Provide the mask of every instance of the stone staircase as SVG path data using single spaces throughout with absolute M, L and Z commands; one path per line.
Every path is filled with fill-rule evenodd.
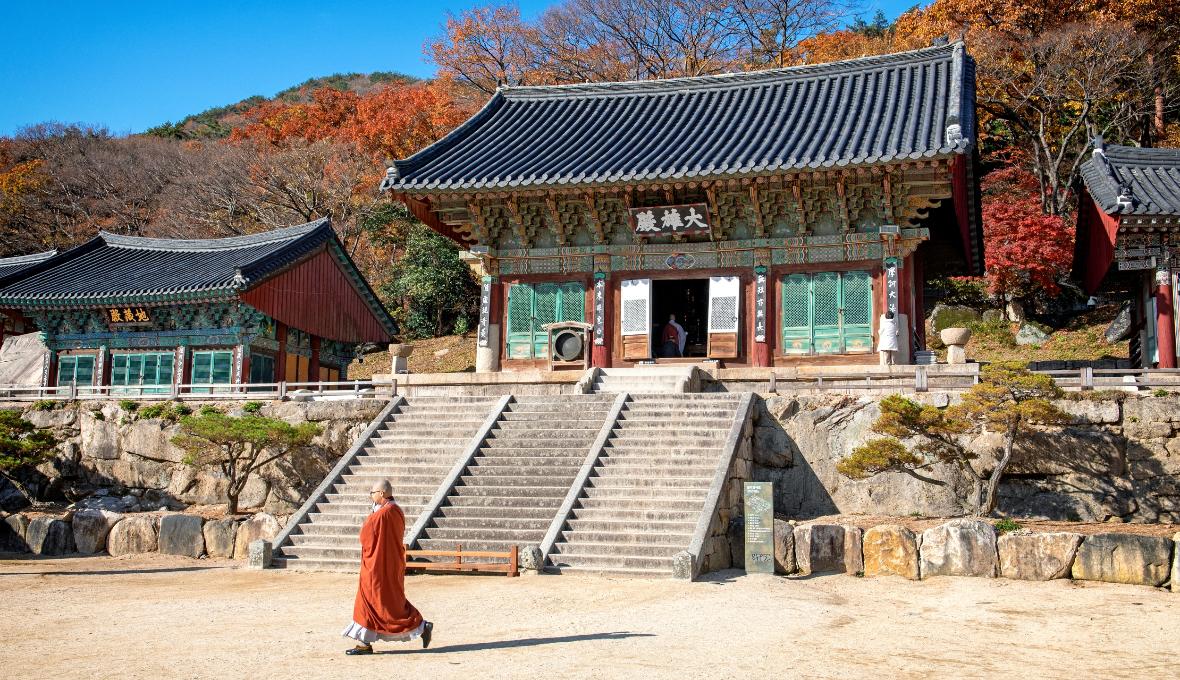
M 506 551 L 513 545 L 535 545 L 540 544 L 603 425 L 614 400 L 612 395 L 578 395 L 518 396 L 510 403 L 417 542 L 417 547 L 428 550 L 452 550 L 457 546 L 474 551 Z
M 382 479 L 390 480 L 395 498 L 405 513 L 408 532 L 496 403 L 497 397 L 463 396 L 423 396 L 410 398 L 391 414 L 369 440 L 355 459 L 332 484 L 324 498 L 314 506 L 305 520 L 276 553 L 275 566 L 325 570 L 356 571 L 359 563 L 358 530 L 370 511 L 369 491 L 374 483 Z
M 614 394 L 625 392 L 632 394 L 665 393 L 676 393 L 689 391 L 686 387 L 692 385 L 693 366 L 658 366 L 652 365 L 629 368 L 616 368 L 600 369 L 595 378 L 591 388 L 593 393 L 609 393 Z
M 689 547 L 720 459 L 729 454 L 726 445 L 741 398 L 739 394 L 639 394 L 630 396 L 608 441 L 547 560 L 555 571 L 588 571 L 663 577 L 672 575 L 673 556 Z

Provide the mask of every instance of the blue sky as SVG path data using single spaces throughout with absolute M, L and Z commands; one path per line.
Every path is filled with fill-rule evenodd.
M 457 12 L 483 2 L 347 0 L 224 1 L 210 0 L 202 3 L 33 1 L 9 0 L 0 4 L 0 135 L 9 135 L 25 125 L 50 120 L 104 125 L 117 134 L 140 132 L 148 127 L 258 94 L 268 96 L 307 79 L 342 72 L 396 71 L 427 78 L 435 68 L 423 58 L 422 42 L 438 33 L 448 11 Z M 866 17 L 880 7 L 891 18 L 913 5 L 916 0 L 868 0 L 861 3 Z M 553 3 L 541 0 L 517 0 L 523 14 L 530 17 Z

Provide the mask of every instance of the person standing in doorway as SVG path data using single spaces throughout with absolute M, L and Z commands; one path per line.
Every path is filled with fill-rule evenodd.
M 888 311 L 880 316 L 878 326 L 878 349 L 881 365 L 892 365 L 895 361 L 895 353 L 898 349 L 898 324 L 894 312 Z
M 687 334 L 685 330 L 681 325 L 677 323 L 675 314 L 671 314 L 662 334 L 663 352 L 663 356 L 668 357 L 682 357 Z
M 431 643 L 433 624 L 425 620 L 405 596 L 404 579 L 406 567 L 406 555 L 403 541 L 405 530 L 404 513 L 392 497 L 392 487 L 388 480 L 382 480 L 373 486 L 370 495 L 374 510 L 366 519 L 360 531 L 361 561 L 359 584 L 354 606 L 353 621 L 341 634 L 357 641 L 357 646 L 345 652 L 350 655 L 373 654 L 373 641 L 409 641 L 421 637 L 423 649 Z

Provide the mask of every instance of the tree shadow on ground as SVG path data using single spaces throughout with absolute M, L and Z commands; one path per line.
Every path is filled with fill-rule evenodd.
M 600 640 L 617 640 L 636 637 L 656 637 L 651 633 L 612 632 L 537 638 L 524 638 L 513 640 L 504 640 L 461 644 L 421 649 L 385 650 L 377 653 L 395 655 L 425 653 L 452 653 L 504 649 Z

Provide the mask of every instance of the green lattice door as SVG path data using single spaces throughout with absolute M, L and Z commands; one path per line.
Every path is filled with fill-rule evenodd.
M 782 280 L 783 354 L 822 354 L 867 352 L 872 350 L 871 320 L 872 296 L 871 280 L 867 272 L 856 271 L 840 273 L 792 274 Z
M 579 282 L 564 283 L 518 284 L 511 286 L 508 297 L 508 331 L 506 335 L 508 357 L 514 359 L 546 358 L 547 334 L 544 325 L 560 321 L 584 321 L 585 288 Z

